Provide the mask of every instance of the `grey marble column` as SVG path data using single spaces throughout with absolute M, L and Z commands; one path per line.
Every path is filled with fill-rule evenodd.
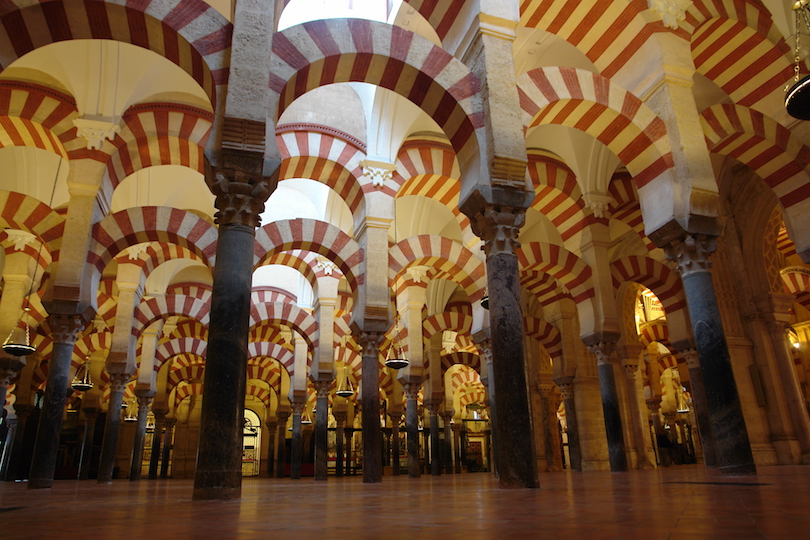
M 23 449 L 28 419 L 33 411 L 33 406 L 21 403 L 16 403 L 14 405 L 17 418 L 17 424 L 11 449 L 11 452 L 8 460 L 4 478 L 5 481 L 13 482 L 17 480 L 21 454 Z
M 344 464 L 345 460 L 344 439 L 345 435 L 344 430 L 347 414 L 345 410 L 343 411 L 335 411 L 333 412 L 336 422 L 336 450 L 335 477 L 342 477 L 344 474 Z
M 621 414 L 615 380 L 614 368 L 611 355 L 620 335 L 608 332 L 591 334 L 582 340 L 597 359 L 597 365 L 608 446 L 611 471 L 618 472 L 628 470 Z
M 129 477 L 129 481 L 137 481 L 141 479 L 144 447 L 144 442 L 149 408 L 155 393 L 154 391 L 144 391 L 136 390 L 138 409 L 137 421 L 130 466 Z
M 573 376 L 556 378 L 554 381 L 561 393 L 566 416 L 566 422 L 569 458 L 569 468 L 572 470 L 582 471 L 582 466 L 581 451 L 576 408 L 574 394 Z
M 444 464 L 444 472 L 447 474 L 453 474 L 453 439 L 451 422 L 453 415 L 453 410 L 449 411 L 445 411 L 440 414 L 443 422 L 444 436 L 443 454 Z
M 692 402 L 695 409 L 695 414 L 702 450 L 704 465 L 708 467 L 717 467 L 714 438 L 711 429 L 711 423 L 706 399 L 705 386 L 697 352 L 694 348 L 689 347 L 677 350 L 685 360 L 688 369 Z
M 461 425 L 456 424 L 452 426 L 454 446 L 454 474 L 461 474 L 462 470 L 461 438 Z
M 211 298 L 210 318 L 198 446 L 193 495 L 193 500 L 232 499 L 241 497 L 243 444 L 244 403 L 246 384 L 248 333 L 250 325 L 251 292 L 254 257 L 255 230 L 260 224 L 260 215 L 271 192 L 270 179 L 263 177 L 264 161 L 260 155 L 244 152 L 223 150 L 219 162 L 212 171 L 208 171 L 206 179 L 216 198 L 218 237 Z
M 332 381 L 317 381 L 313 383 L 315 388 L 317 397 L 314 427 L 315 464 L 314 479 L 318 481 L 327 481 L 328 467 L 327 459 L 328 451 L 328 419 L 329 411 L 328 392 Z
M 363 435 L 362 440 L 363 452 L 363 483 L 382 483 L 382 434 L 380 422 L 379 379 L 379 347 L 384 335 L 383 333 L 373 332 L 362 332 L 358 343 L 362 350 L 361 411 Z
M 519 246 L 517 240 L 520 228 L 525 220 L 526 192 L 492 187 L 492 200 L 499 200 L 499 204 L 469 201 L 477 207 L 474 211 L 464 208 L 465 213 L 470 216 L 474 232 L 483 240 L 486 257 L 487 281 L 489 300 L 490 338 L 492 349 L 493 382 L 497 417 L 494 425 L 499 483 L 503 488 L 539 488 L 534 448 L 525 365 L 523 317 L 521 299 L 520 276 L 516 251 Z
M 171 454 L 173 447 L 173 432 L 176 422 L 176 418 L 167 417 L 165 421 L 166 426 L 165 430 L 161 460 L 160 478 L 164 479 L 168 477 L 168 473 L 171 460 Z
M 406 447 L 408 459 L 407 466 L 409 478 L 419 478 L 421 474 L 419 455 L 418 409 L 417 397 L 422 383 L 404 383 L 403 388 L 406 398 Z
M 77 334 L 85 324 L 81 316 L 61 315 L 51 315 L 49 319 L 53 330 L 53 342 L 43 407 L 40 416 L 29 476 L 28 489 L 52 488 L 58 454 L 63 414 L 66 398 L 72 354 Z
M 155 425 L 153 433 L 152 444 L 148 474 L 148 479 L 153 480 L 158 478 L 158 469 L 160 460 L 160 456 L 162 448 L 163 433 L 166 415 L 166 410 L 152 410 L 155 417 Z
M 292 426 L 291 449 L 291 456 L 290 479 L 301 479 L 301 467 L 303 455 L 302 419 L 302 415 L 306 407 L 306 402 L 292 402 Z
M 392 469 L 392 475 L 396 476 L 400 475 L 400 469 L 401 465 L 400 460 L 400 441 L 399 426 L 402 416 L 401 412 L 393 412 L 388 415 L 392 424 L 391 437 L 392 443 L 391 447 Z
M 714 437 L 718 469 L 721 474 L 738 475 L 757 474 L 734 375 L 711 274 L 709 256 L 716 248 L 714 238 L 701 235 L 688 235 L 670 243 L 665 249 L 667 257 L 676 261 L 682 280 L 704 382 L 712 432 Z
M 551 420 L 554 413 L 551 408 L 550 404 L 552 388 L 544 384 L 539 387 L 541 407 L 540 415 L 541 414 L 543 425 L 543 439 L 547 471 L 556 471 L 557 468 L 554 462 L 554 455 L 552 429 L 556 429 Z
M 631 417 L 631 422 L 635 447 L 638 457 L 637 469 L 653 468 L 647 456 L 647 451 L 645 431 L 647 431 L 641 422 L 641 411 L 639 397 L 636 383 L 639 364 L 637 357 L 623 360 L 623 365 L 627 386 L 627 398 L 629 402 L 629 410 Z
M 85 420 L 80 454 L 78 480 L 87 480 L 89 477 L 89 471 L 91 463 L 92 449 L 95 432 L 95 424 L 100 410 L 92 407 L 82 408 L 84 414 Z
M 110 374 L 110 391 L 109 404 L 102 444 L 97 483 L 102 484 L 108 484 L 112 483 L 119 431 L 121 422 L 121 408 L 125 387 L 131 375 L 123 373 Z
M 290 411 L 284 410 L 279 410 L 276 414 L 278 421 L 277 460 L 276 458 L 276 478 L 284 478 L 285 474 L 286 458 L 286 439 L 287 425 L 290 415 Z
M 267 477 L 271 478 L 274 477 L 275 471 L 275 458 L 276 442 L 278 426 L 278 421 L 267 422 L 268 434 L 267 462 L 266 465 Z
M 432 476 L 441 476 L 441 454 L 439 432 L 439 403 L 432 402 L 425 405 L 429 412 L 430 432 L 430 470 Z

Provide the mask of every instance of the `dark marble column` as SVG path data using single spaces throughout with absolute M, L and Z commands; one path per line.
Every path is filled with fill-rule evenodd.
M 290 415 L 290 411 L 286 410 L 279 410 L 275 413 L 278 419 L 278 431 L 276 469 L 276 478 L 284 478 L 285 474 L 286 458 L 286 439 L 287 425 Z
M 17 417 L 9 418 L 7 415 L 6 420 L 7 430 L 2 453 L 2 460 L 0 460 L 0 479 L 4 479 L 9 466 L 10 457 L 12 452 L 17 428 Z
M 290 479 L 301 479 L 301 465 L 303 456 L 302 415 L 306 407 L 306 402 L 292 402 L 292 426 L 291 449 L 291 456 Z
M 517 239 L 519 231 L 525 220 L 525 209 L 534 194 L 527 198 L 526 192 L 492 187 L 491 198 L 499 204 L 468 200 L 465 205 L 471 204 L 476 209 L 462 208 L 471 219 L 473 230 L 484 242 L 486 261 L 493 374 L 494 400 L 497 411 L 497 418 L 494 424 L 498 474 L 501 488 L 539 488 L 534 448 L 526 374 L 520 276 L 516 251 L 519 246 Z
M 540 413 L 543 425 L 543 437 L 546 466 L 546 471 L 557 471 L 554 461 L 553 441 L 552 430 L 557 428 L 553 426 L 551 420 L 553 412 L 550 404 L 552 388 L 544 384 L 539 387 L 541 409 Z
M 430 432 L 430 468 L 432 476 L 441 476 L 441 456 L 439 430 L 439 403 L 432 402 L 426 405 L 429 412 Z
M 685 361 L 689 372 L 690 388 L 697 424 L 702 450 L 704 465 L 708 467 L 717 467 L 717 461 L 715 452 L 714 439 L 711 429 L 711 423 L 706 398 L 704 382 L 697 351 L 691 347 L 678 349 L 678 351 Z
M 129 374 L 115 373 L 110 375 L 110 394 L 109 403 L 99 465 L 98 484 L 108 484 L 112 483 L 119 431 L 121 422 L 121 407 L 125 388 L 130 376 Z
M 454 446 L 454 474 L 461 474 L 462 470 L 461 445 L 461 425 L 456 424 L 452 426 Z
M 159 465 L 166 414 L 165 410 L 152 410 L 155 417 L 155 424 L 153 433 L 152 444 L 148 474 L 148 479 L 153 480 L 158 478 L 158 469 Z
M 328 473 L 328 465 L 327 461 L 328 451 L 328 421 L 329 407 L 328 392 L 332 381 L 317 381 L 313 383 L 316 391 L 317 398 L 314 430 L 315 462 L 315 475 L 314 479 L 318 481 L 326 481 Z
M 343 411 L 332 411 L 336 421 L 336 447 L 335 470 L 335 477 L 342 477 L 344 474 L 344 461 L 345 463 L 344 439 L 345 435 L 344 430 L 347 414 L 345 410 Z
M 12 482 L 16 481 L 18 476 L 18 470 L 24 444 L 26 429 L 27 431 L 27 421 L 33 410 L 31 405 L 16 403 L 14 406 L 17 418 L 17 424 L 9 458 L 6 466 L 4 480 Z
M 629 402 L 629 410 L 631 417 L 631 423 L 636 452 L 638 456 L 637 469 L 651 468 L 652 466 L 647 456 L 647 450 L 645 432 L 647 427 L 642 425 L 641 420 L 641 412 L 640 403 L 637 386 L 638 356 L 623 360 L 623 365 L 627 386 L 627 398 Z
M 251 290 L 254 256 L 255 230 L 260 224 L 259 216 L 271 191 L 268 179 L 262 176 L 264 159 L 248 152 L 222 151 L 221 161 L 213 171 L 205 175 L 216 198 L 218 237 L 212 289 L 209 330 L 197 457 L 193 495 L 193 500 L 232 499 L 241 497 L 244 409 L 246 378 L 248 334 L 250 323 Z
M 276 442 L 278 426 L 278 421 L 271 421 L 267 422 L 268 434 L 268 438 L 267 461 L 266 465 L 267 477 L 270 478 L 274 477 L 275 471 L 275 458 Z
M 608 446 L 610 466 L 613 472 L 627 471 L 628 469 L 623 430 L 618 397 L 615 380 L 614 367 L 610 356 L 620 335 L 608 332 L 602 332 L 590 335 L 583 339 L 588 348 L 597 357 L 597 365 Z
M 136 481 L 141 479 L 142 475 L 142 467 L 144 447 L 144 442 L 149 408 L 155 393 L 154 391 L 144 391 L 136 390 L 138 406 L 138 411 L 136 429 L 132 452 L 129 476 L 129 481 Z
M 363 332 L 360 337 L 359 344 L 362 349 L 362 369 L 361 392 L 362 397 L 361 410 L 363 435 L 362 439 L 363 451 L 363 483 L 382 483 L 382 437 L 380 421 L 379 380 L 379 347 L 384 334 L 376 332 Z
M 43 407 L 40 416 L 29 476 L 28 489 L 52 488 L 55 471 L 67 391 L 72 354 L 77 334 L 85 324 L 81 316 L 63 315 L 51 315 L 49 319 L 53 330 L 53 342 Z
M 164 479 L 168 477 L 168 473 L 171 460 L 171 454 L 173 447 L 173 430 L 176 423 L 176 418 L 167 417 L 165 421 L 166 426 L 165 430 L 161 460 L 160 478 Z
M 495 476 L 498 477 L 498 458 L 497 427 L 497 405 L 495 396 L 494 375 L 491 344 L 489 337 L 478 344 L 479 348 L 482 367 L 486 370 L 486 377 L 481 378 L 486 390 L 485 404 L 489 409 L 490 423 L 492 434 L 492 451 L 490 455 L 490 467 Z
M 392 474 L 394 476 L 400 475 L 400 469 L 401 465 L 400 460 L 400 434 L 399 429 L 402 416 L 401 411 L 389 412 L 389 417 L 392 425 L 391 432 L 391 452 Z
M 671 242 L 665 249 L 667 256 L 677 262 L 683 285 L 701 368 L 719 472 L 723 474 L 757 474 L 734 375 L 711 274 L 709 256 L 716 248 L 714 239 L 703 235 L 688 235 Z
M 356 470 L 352 467 L 353 457 L 353 437 L 355 429 L 352 427 L 348 427 L 344 429 L 345 435 L 346 459 L 346 475 L 356 475 Z
M 406 445 L 408 460 L 407 465 L 409 478 L 419 478 L 421 474 L 421 470 L 419 458 L 418 406 L 417 397 L 421 387 L 421 383 L 404 383 L 403 390 L 406 396 Z
M 570 376 L 558 378 L 554 380 L 558 387 L 562 396 L 566 415 L 567 440 L 568 444 L 569 460 L 569 466 L 571 470 L 582 471 L 581 451 L 575 402 L 573 381 L 574 377 Z
M 453 415 L 453 410 L 450 411 L 443 411 L 440 415 L 443 421 L 444 439 L 443 451 L 444 467 L 444 472 L 447 474 L 453 474 L 453 439 L 451 422 Z
M 91 461 L 93 441 L 95 434 L 95 426 L 100 410 L 93 407 L 82 408 L 85 418 L 84 427 L 80 454 L 78 480 L 87 480 L 89 477 L 89 472 Z

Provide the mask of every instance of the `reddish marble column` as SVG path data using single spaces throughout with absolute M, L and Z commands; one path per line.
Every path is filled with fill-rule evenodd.
M 153 413 L 155 417 L 155 425 L 153 434 L 152 445 L 148 475 L 148 479 L 152 480 L 157 478 L 163 437 L 163 432 L 165 423 L 166 411 L 162 410 L 157 411 L 153 409 Z
M 380 421 L 379 381 L 379 346 L 384 334 L 376 332 L 362 332 L 358 343 L 362 349 L 362 373 L 361 388 L 362 402 L 361 407 L 363 435 L 362 439 L 363 451 L 363 483 L 378 483 L 382 481 L 382 435 Z
M 417 383 L 404 383 L 403 390 L 406 396 L 406 445 L 408 461 L 407 462 L 408 476 L 411 478 L 419 478 L 421 474 L 419 455 L 418 411 L 418 404 L 417 399 L 421 384 Z
M 291 413 L 287 410 L 279 410 L 275 413 L 278 419 L 278 431 L 276 469 L 276 478 L 282 478 L 285 476 L 286 456 L 286 440 L 287 424 Z
M 102 484 L 112 484 L 119 430 L 121 422 L 121 406 L 126 385 L 130 375 L 123 373 L 110 374 L 110 392 L 109 403 L 102 445 L 97 483 Z
M 318 381 L 314 383 L 317 396 L 314 431 L 315 461 L 315 480 L 323 481 L 327 481 L 328 465 L 327 461 L 328 451 L 328 416 L 329 412 L 328 393 L 331 381 Z

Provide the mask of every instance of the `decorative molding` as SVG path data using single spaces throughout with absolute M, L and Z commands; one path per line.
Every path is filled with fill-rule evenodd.
M 21 230 L 13 229 L 6 229 L 5 232 L 9 240 L 14 246 L 14 251 L 23 251 L 26 245 L 33 245 L 34 240 L 36 239 L 35 235 Z
M 409 276 L 414 283 L 423 283 L 426 279 L 428 273 L 432 268 L 432 267 L 421 265 L 409 266 L 406 271 Z
M 649 9 L 661 17 L 664 25 L 668 28 L 675 30 L 679 29 L 679 22 L 686 20 L 686 10 L 693 4 L 692 0 L 648 0 Z
M 334 270 L 338 268 L 336 264 L 330 260 L 323 257 L 318 257 L 317 260 L 316 267 L 323 271 L 324 275 L 329 276 L 333 274 Z
M 515 254 L 520 245 L 517 240 L 520 228 L 525 220 L 525 210 L 503 206 L 497 206 L 488 204 L 477 214 L 472 222 L 474 233 L 484 241 L 483 249 L 488 257 L 500 254 Z
M 711 264 L 709 257 L 717 248 L 715 238 L 703 235 L 691 235 L 679 240 L 673 240 L 669 245 L 665 247 L 665 251 L 667 258 L 676 262 L 678 272 L 682 278 L 695 273 L 706 272 L 710 272 Z
M 374 187 L 379 189 L 383 187 L 386 181 L 390 181 L 393 180 L 393 174 L 396 169 L 396 164 L 366 159 L 360 162 L 360 164 L 363 168 L 363 177 L 370 179 Z
M 276 135 L 291 132 L 305 131 L 317 133 L 321 133 L 329 135 L 339 139 L 365 153 L 367 148 L 365 143 L 359 139 L 343 131 L 319 124 L 309 123 L 291 123 L 278 125 L 275 130 Z
M 100 150 L 105 140 L 113 140 L 116 134 L 120 133 L 120 126 L 111 119 L 107 119 L 103 116 L 96 119 L 86 118 L 78 118 L 73 120 L 73 124 L 77 129 L 78 136 L 84 138 L 87 142 L 87 150 Z
M 613 198 L 608 194 L 599 192 L 590 192 L 583 195 L 583 199 L 587 208 L 591 210 L 596 218 L 605 218 L 609 208 L 609 205 L 614 202 Z

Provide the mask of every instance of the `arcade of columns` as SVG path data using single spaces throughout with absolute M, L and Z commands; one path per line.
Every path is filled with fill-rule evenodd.
M 363 482 L 381 482 L 386 466 L 417 478 L 423 471 L 420 455 L 429 454 L 430 474 L 457 473 L 470 450 L 468 425 L 484 412 L 483 452 L 503 487 L 539 487 L 544 471 L 646 468 L 669 462 L 662 440 L 680 444 L 722 474 L 752 474 L 758 465 L 810 462 L 810 323 L 810 228 L 806 224 L 810 133 L 782 110 L 781 91 L 793 72 L 782 3 L 753 0 L 638 2 L 513 1 L 407 2 L 381 22 L 359 19 L 317 20 L 275 31 L 295 1 L 240 0 L 221 12 L 202 2 L 188 10 L 180 0 L 127 8 L 111 2 L 62 0 L 6 9 L 0 39 L 0 158 L 18 174 L 0 181 L 3 257 L 0 335 L 30 323 L 36 353 L 22 358 L 0 353 L 8 427 L 1 468 L 6 480 L 27 478 L 29 489 L 49 488 L 64 462 L 65 416 L 80 420 L 77 478 L 130 478 L 176 476 L 193 476 L 195 500 L 240 497 L 246 408 L 259 413 L 264 475 L 300 478 L 310 436 L 314 479 L 327 480 L 331 451 L 336 475 L 348 474 L 354 449 L 361 457 Z M 196 89 L 193 99 L 157 76 L 152 91 L 94 112 L 45 53 L 79 39 L 99 41 L 97 94 L 139 84 L 110 69 L 109 41 L 118 41 L 119 63 L 132 46 Z M 291 180 L 304 178 L 326 185 L 337 211 L 275 219 L 273 197 Z M 254 286 L 253 273 L 271 264 L 298 270 L 312 291 L 311 306 L 282 286 Z M 144 170 L 183 167 L 189 184 L 154 183 Z M 411 364 L 397 371 L 381 363 L 399 342 Z M 87 368 L 96 386 L 85 392 L 71 391 L 70 380 Z M 183 195 L 208 189 L 210 211 L 183 202 Z M 346 398 L 335 392 L 349 380 L 358 392 Z M 144 205 L 134 184 L 155 188 Z M 143 461 L 148 423 L 152 434 L 148 467 Z M 400 465 L 400 424 L 407 449 Z M 121 423 L 123 405 L 133 422 Z M 33 174 L 22 165 L 40 161 Z

